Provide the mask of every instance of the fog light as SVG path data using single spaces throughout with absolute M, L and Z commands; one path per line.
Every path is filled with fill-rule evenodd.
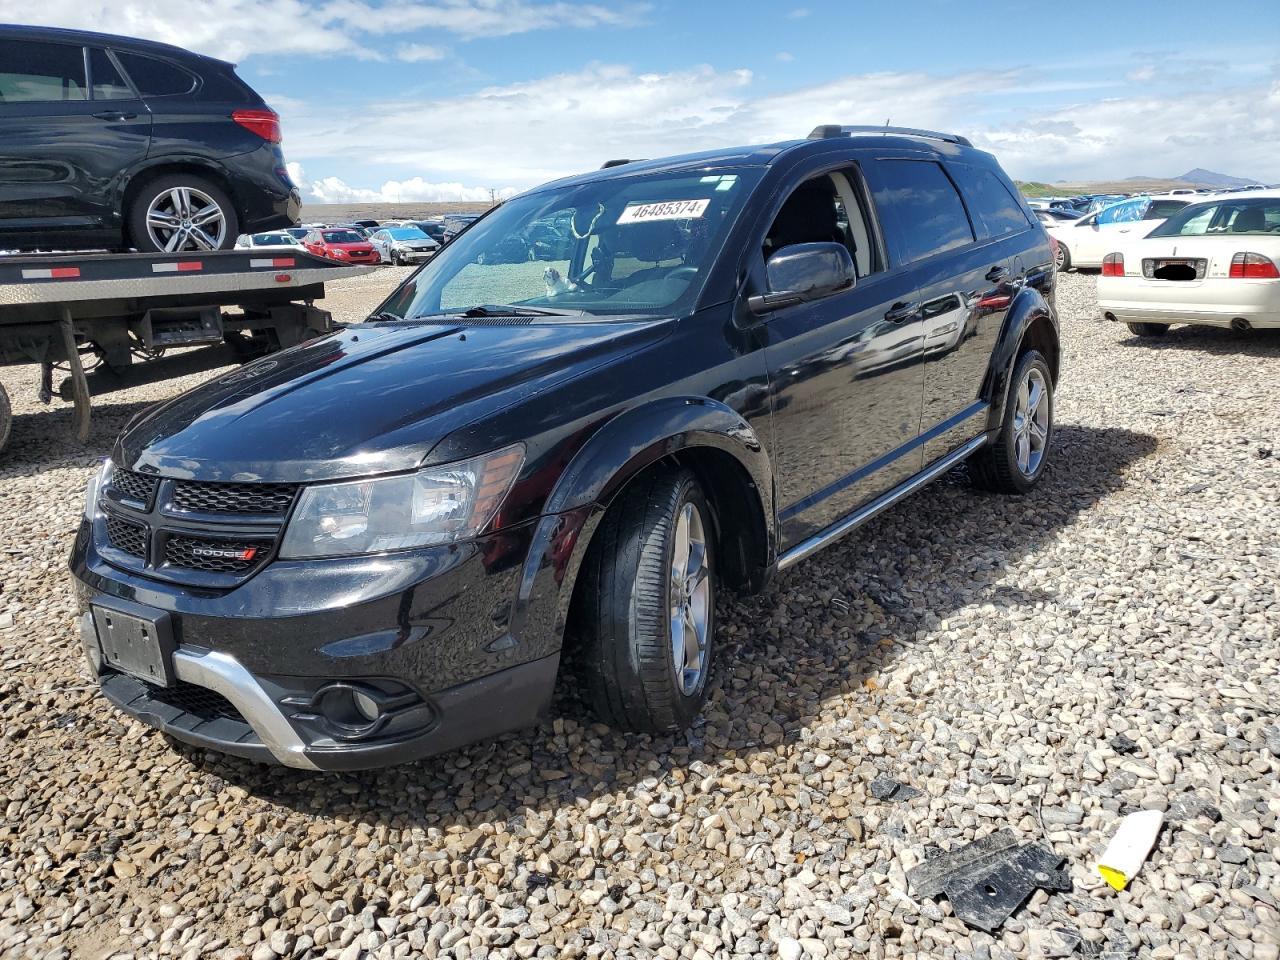
M 356 711 L 366 720 L 372 723 L 378 720 L 381 715 L 380 705 L 375 700 L 362 690 L 352 689 L 352 698 Z

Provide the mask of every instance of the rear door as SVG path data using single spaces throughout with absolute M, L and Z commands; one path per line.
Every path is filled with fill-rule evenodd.
M 119 233 L 120 225 L 118 188 L 124 171 L 147 155 L 151 118 L 104 51 L 87 49 L 77 44 L 6 38 L 0 38 L 0 231 L 10 242 L 56 244 L 58 239 Z M 96 79 L 89 71 L 97 67 Z
M 978 399 L 988 360 L 1007 311 L 1013 258 L 1002 236 L 992 237 L 980 221 L 976 231 L 954 181 L 937 159 L 931 158 L 879 158 L 868 172 L 878 207 L 887 223 L 893 257 L 910 268 L 916 284 L 915 300 L 920 304 L 923 365 L 921 417 L 919 432 L 921 452 L 917 470 L 980 433 L 986 420 L 985 405 Z M 981 184 L 984 191 L 992 190 L 975 169 L 966 171 L 967 178 Z M 1022 230 L 1030 229 L 1025 217 L 1018 211 Z

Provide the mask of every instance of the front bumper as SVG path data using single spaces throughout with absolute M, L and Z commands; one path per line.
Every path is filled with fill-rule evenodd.
M 389 556 L 272 563 L 233 590 L 208 590 L 161 582 L 113 567 L 96 551 L 87 523 L 82 525 L 71 556 L 83 642 L 106 697 L 125 712 L 185 742 L 255 760 L 314 770 L 354 770 L 406 762 L 535 723 L 551 699 L 559 660 L 558 651 L 522 644 L 511 632 L 509 615 L 530 533 L 528 525 L 472 543 Z M 103 665 L 92 610 L 95 602 L 119 609 L 166 613 L 173 633 L 172 684 L 158 687 Z M 352 690 L 363 690 L 389 705 L 378 723 L 357 730 L 330 715 L 331 698 Z
M 1230 327 L 1235 320 L 1243 319 L 1253 328 L 1280 328 L 1280 281 L 1231 279 L 1213 277 L 1195 281 L 1150 280 L 1137 276 L 1099 277 L 1097 286 L 1099 306 L 1103 316 L 1122 322 L 1175 323 Z

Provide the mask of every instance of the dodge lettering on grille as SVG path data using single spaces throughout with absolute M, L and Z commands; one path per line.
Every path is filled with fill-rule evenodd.
M 257 547 L 239 548 L 224 548 L 201 546 L 193 546 L 191 550 L 192 555 L 198 557 L 245 561 L 251 561 L 257 553 Z

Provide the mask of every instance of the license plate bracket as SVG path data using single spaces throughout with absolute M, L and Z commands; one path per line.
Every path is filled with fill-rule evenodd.
M 170 686 L 174 684 L 173 655 L 176 646 L 169 614 L 137 603 L 111 598 L 93 602 L 91 608 L 104 665 L 121 671 L 154 686 Z

